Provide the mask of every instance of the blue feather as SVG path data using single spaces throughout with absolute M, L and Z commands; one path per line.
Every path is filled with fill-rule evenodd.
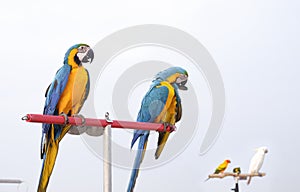
M 162 112 L 164 107 L 167 100 L 169 91 L 167 87 L 161 86 L 163 87 L 156 87 L 161 83 L 159 82 L 155 82 L 150 88 L 150 89 L 146 94 L 142 102 L 140 110 L 138 114 L 137 121 L 140 122 L 154 122 L 157 117 Z M 148 132 L 149 131 L 140 130 L 136 130 L 135 129 L 133 138 L 131 144 L 131 148 L 132 148 L 137 139 L 146 132 Z
M 64 64 L 57 72 L 54 79 L 49 88 L 47 93 L 46 98 L 43 115 L 58 115 L 56 111 L 56 107 L 62 93 L 63 92 L 68 81 L 68 78 L 71 70 L 71 66 L 67 64 Z M 47 133 L 50 127 L 50 124 L 43 124 L 43 133 Z
M 63 92 L 68 81 L 68 78 L 71 70 L 71 66 L 67 64 L 64 64 L 57 72 L 54 79 L 49 88 L 46 94 L 46 99 L 43 114 L 46 115 L 58 115 L 57 113 L 56 107 L 62 93 Z M 51 126 L 51 124 L 47 124 L 43 123 L 42 126 L 42 133 L 40 149 L 41 149 L 41 155 L 43 155 L 43 146 L 45 142 L 45 136 L 48 132 Z M 62 130 L 57 128 L 56 128 L 57 131 Z
M 130 181 L 128 187 L 127 192 L 133 192 L 133 191 L 136 181 L 139 171 L 139 169 L 143 159 L 146 145 L 148 140 L 149 132 L 150 131 L 146 131 L 146 133 L 142 136 L 140 138 L 137 152 L 133 168 L 131 175 Z

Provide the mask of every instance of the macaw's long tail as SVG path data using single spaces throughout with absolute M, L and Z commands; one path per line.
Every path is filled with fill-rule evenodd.
M 49 131 L 49 135 L 47 139 L 47 142 L 45 147 L 45 151 L 43 155 L 43 161 L 41 173 L 38 187 L 37 192 L 46 192 L 47 186 L 54 167 L 59 147 L 59 143 L 66 133 L 67 133 L 71 126 L 66 126 L 62 128 L 58 125 L 52 125 Z
M 131 176 L 128 187 L 127 192 L 133 192 L 133 191 L 136 181 L 139 171 L 139 169 L 144 157 L 148 139 L 149 133 L 145 133 L 144 135 L 140 136 L 140 138 L 137 152 L 135 160 L 133 169 L 131 175 Z

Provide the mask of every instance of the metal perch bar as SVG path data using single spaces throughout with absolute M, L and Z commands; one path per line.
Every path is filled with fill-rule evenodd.
M 127 121 L 111 120 L 109 119 L 109 115 L 107 112 L 105 115 L 105 119 L 81 118 L 76 116 L 68 117 L 67 119 L 68 124 L 78 126 L 96 127 L 100 127 L 104 128 L 103 151 L 104 149 L 103 172 L 103 192 L 112 192 L 112 185 L 111 150 L 111 128 L 121 128 L 132 129 L 161 131 L 166 131 L 171 132 L 175 131 L 176 127 L 158 123 L 138 122 Z M 37 114 L 28 114 L 21 119 L 27 122 L 43 123 L 52 124 L 65 124 L 66 120 L 64 116 L 45 115 Z
M 19 184 L 23 183 L 23 181 L 18 179 L 0 179 L 0 183 L 3 184 Z
M 124 121 L 114 120 L 108 121 L 105 119 L 101 119 L 85 118 L 85 122 L 82 121 L 82 118 L 78 117 L 68 117 L 68 123 L 72 125 L 83 126 L 100 127 L 104 128 L 108 125 L 111 125 L 111 128 L 118 128 L 135 129 L 144 130 L 165 131 L 172 132 L 176 130 L 175 126 L 168 126 L 166 128 L 164 124 L 154 123 L 142 122 Z M 26 120 L 28 122 L 43 123 L 54 124 L 64 124 L 66 119 L 62 116 L 49 115 L 33 114 L 28 114 L 22 118 L 22 120 Z

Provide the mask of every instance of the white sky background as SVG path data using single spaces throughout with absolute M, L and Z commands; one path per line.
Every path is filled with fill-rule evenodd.
M 299 86 L 300 78 L 298 74 L 300 69 L 299 64 L 300 31 L 299 24 L 299 1 L 286 1 L 232 0 L 224 1 L 218 0 L 184 1 L 76 1 L 12 1 L 0 2 L 0 24 L 1 28 L 0 45 L 2 69 L 0 89 L 1 89 L 0 102 L 2 125 L 0 137 L 1 146 L 0 178 L 20 178 L 26 180 L 30 191 L 35 191 L 41 168 L 39 153 L 41 130 L 41 125 L 22 122 L 20 118 L 27 113 L 41 113 L 44 105 L 44 92 L 62 63 L 65 52 L 73 44 L 83 42 L 92 46 L 108 35 L 116 31 L 133 25 L 144 24 L 161 24 L 176 27 L 196 37 L 208 50 L 218 65 L 225 85 L 226 97 L 226 113 L 223 128 L 213 148 L 203 156 L 198 156 L 202 135 L 197 135 L 186 150 L 174 160 L 163 166 L 141 172 L 137 182 L 136 191 L 150 192 L 155 191 L 188 191 L 193 192 L 230 191 L 234 184 L 233 179 L 203 181 L 225 157 L 232 160 L 229 170 L 238 165 L 246 172 L 255 147 L 264 146 L 270 148 L 261 171 L 268 173 L 266 177 L 253 179 L 251 186 L 246 186 L 245 182 L 240 182 L 240 192 L 266 192 L 299 191 L 297 174 L 299 167 L 299 111 L 300 105 L 298 101 L 300 97 Z M 68 136 L 62 141 L 54 172 L 47 191 L 102 191 L 102 162 L 87 149 L 80 137 Z M 131 170 L 113 168 L 113 190 L 117 192 L 126 190 Z M 0 185 L 0 191 L 18 191 L 12 186 Z

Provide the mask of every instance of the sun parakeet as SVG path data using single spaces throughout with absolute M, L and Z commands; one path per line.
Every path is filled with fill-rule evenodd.
M 261 169 L 264 159 L 266 153 L 268 153 L 268 149 L 265 147 L 261 147 L 256 149 L 256 152 L 252 158 L 250 164 L 248 173 L 250 174 L 259 173 L 260 168 Z M 252 176 L 249 176 L 247 183 L 249 185 L 251 181 Z
M 226 169 L 229 163 L 231 163 L 231 161 L 227 159 L 228 160 L 224 160 L 224 162 L 219 165 L 216 169 L 214 173 L 215 174 L 223 173 Z
M 153 80 L 149 90 L 144 97 L 142 101 L 140 110 L 138 114 L 137 121 L 140 122 L 144 122 L 165 123 L 165 126 L 172 126 L 181 119 L 182 113 L 181 99 L 180 99 L 178 90 L 187 90 L 186 84 L 188 79 L 188 75 L 187 71 L 179 67 L 172 67 L 158 73 Z M 135 130 L 131 144 L 131 149 L 135 142 L 139 139 L 138 149 L 128 187 L 127 191 L 132 192 L 134 188 L 139 171 L 139 169 L 144 157 L 148 139 L 149 131 L 141 130 Z M 159 132 L 157 147 L 155 154 L 155 159 L 159 158 L 160 155 L 165 145 L 170 133 L 171 132 Z
M 89 93 L 89 72 L 81 65 L 84 63 L 91 63 L 94 57 L 93 51 L 87 44 L 77 44 L 73 46 L 66 52 L 63 65 L 57 72 L 53 81 L 48 88 L 45 95 L 46 99 L 43 114 L 48 115 L 64 115 L 66 120 L 65 125 L 49 124 L 43 124 L 42 127 L 43 128 L 41 145 L 41 158 L 43 161 L 39 183 L 37 191 L 42 192 L 46 191 L 47 187 L 55 162 L 59 147 L 59 143 L 67 132 L 68 132 L 71 126 L 67 124 L 67 116 L 77 115 L 82 107 Z
M 225 171 L 228 166 L 229 163 L 231 163 L 231 161 L 227 159 L 223 161 L 215 170 L 213 174 L 217 174 L 222 173 Z M 205 181 L 209 180 L 211 178 L 207 178 Z

